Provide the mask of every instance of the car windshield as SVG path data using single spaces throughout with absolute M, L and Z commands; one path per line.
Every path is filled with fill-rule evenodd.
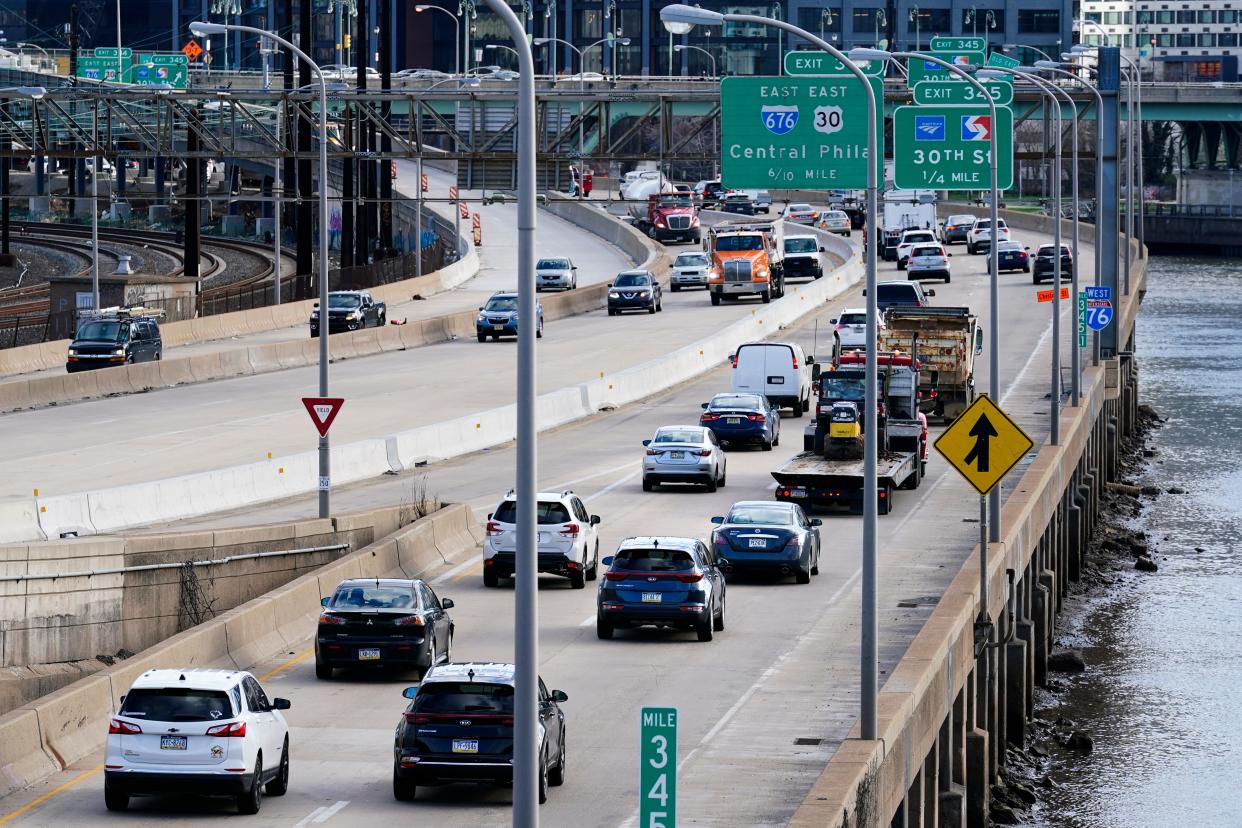
M 653 443 L 677 443 L 700 444 L 703 439 L 701 431 L 693 429 L 661 429 L 657 433 L 654 439 Z
M 339 587 L 329 605 L 333 609 L 409 609 L 415 606 L 413 591 L 409 587 L 374 585 L 369 586 L 355 585 Z
M 1037 254 L 1039 256 L 1052 256 L 1055 248 L 1051 245 L 1043 245 L 1038 249 Z
M 675 267 L 705 266 L 709 264 L 708 258 L 705 254 L 697 253 L 686 253 L 678 255 L 674 263 Z
M 820 379 L 821 393 L 821 398 L 836 400 L 863 400 L 865 396 L 865 378 L 859 377 L 829 377 L 825 376 Z
M 228 695 L 223 691 L 173 687 L 175 688 L 133 688 L 126 696 L 118 715 L 162 722 L 179 722 L 208 721 L 231 718 L 234 714 Z
M 540 270 L 549 269 L 569 269 L 570 265 L 569 260 L 558 258 L 552 258 L 548 259 L 540 259 L 535 267 Z
M 751 199 L 749 195 L 742 193 L 744 194 L 730 194 L 725 197 L 727 201 L 739 203 L 749 203 Z
M 491 713 L 508 714 L 513 712 L 514 688 L 506 684 L 459 682 L 431 682 L 422 684 L 418 689 L 413 702 L 413 711 L 424 713 L 464 714 L 469 713 Z
M 913 252 L 912 255 L 916 257 L 927 256 L 939 256 L 943 254 L 939 247 L 916 247 Z
M 646 275 L 640 274 L 620 274 L 616 279 L 614 283 L 615 287 L 647 286 L 649 283 L 649 279 Z
M 763 409 L 759 396 L 747 394 L 735 394 L 733 395 L 718 395 L 711 400 L 709 408 L 714 410 L 725 409 L 736 409 L 756 411 Z
M 808 212 L 812 211 L 811 205 L 807 204 L 790 204 L 787 209 L 788 212 Z
M 768 525 L 773 526 L 790 525 L 794 523 L 792 510 L 767 506 L 740 506 L 732 509 L 724 522 L 731 524 Z
M 902 244 L 915 244 L 930 241 L 934 241 L 934 235 L 929 232 L 922 232 L 918 233 L 911 233 L 906 235 L 903 240 Z
M 569 511 L 562 503 L 554 501 L 538 501 L 537 506 L 537 523 L 544 525 L 551 525 L 567 523 L 571 520 Z M 495 521 L 507 523 L 516 523 L 516 501 L 506 500 L 499 507 L 493 516 Z
M 1001 242 L 998 246 L 998 251 L 1002 252 L 1011 251 L 1019 251 L 1023 249 L 1023 247 L 1019 242 Z
M 616 553 L 612 566 L 612 570 L 624 570 L 644 572 L 675 571 L 693 569 L 693 559 L 685 550 L 653 548 L 650 549 L 625 549 Z
M 917 304 L 917 298 L 912 285 L 900 284 L 882 285 L 877 285 L 877 301 L 881 304 L 893 305 L 898 304 L 912 305 Z
M 485 310 L 493 312 L 509 312 L 517 310 L 517 297 L 494 297 L 486 303 Z
M 824 215 L 828 218 L 840 221 L 841 220 L 847 220 L 848 216 L 844 212 L 840 211 L 830 211 Z
M 843 313 L 839 319 L 839 324 L 854 325 L 866 324 L 866 312 L 860 312 L 858 313 Z
M 338 309 L 355 308 L 359 306 L 361 302 L 361 298 L 356 295 L 329 295 L 329 309 Z
M 802 238 L 789 238 L 785 240 L 785 253 L 813 253 L 818 251 L 818 245 L 816 239 L 808 237 Z
M 762 236 L 752 234 L 744 235 L 735 234 L 733 235 L 724 235 L 717 238 L 715 246 L 718 251 L 730 252 L 735 251 L 745 251 L 762 250 Z
M 130 324 L 118 321 L 96 321 L 84 322 L 77 331 L 76 337 L 81 340 L 122 341 L 128 333 Z
M 954 215 L 956 216 L 951 216 L 947 219 L 947 223 L 951 225 L 970 224 L 974 222 L 975 218 L 969 215 Z
M 974 229 L 990 229 L 991 223 L 989 219 L 978 219 L 974 224 Z

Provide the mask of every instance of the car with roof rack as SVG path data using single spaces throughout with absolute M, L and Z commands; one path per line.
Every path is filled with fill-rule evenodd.
M 571 489 L 560 492 L 541 492 L 536 495 L 537 545 L 537 572 L 567 577 L 573 589 L 583 589 L 586 581 L 596 580 L 599 563 L 598 515 L 589 514 L 583 502 Z M 483 582 L 486 587 L 498 587 L 500 578 L 510 578 L 515 574 L 517 541 L 517 506 L 515 490 L 510 490 L 487 519 L 485 533 Z
M 83 313 L 67 353 L 66 372 L 72 373 L 99 368 L 151 361 L 159 361 L 162 357 L 162 338 L 158 321 L 164 311 L 138 306 L 117 307 Z

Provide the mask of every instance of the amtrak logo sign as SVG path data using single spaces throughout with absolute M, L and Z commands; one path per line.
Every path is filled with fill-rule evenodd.
M 776 135 L 781 136 L 785 135 L 792 131 L 798 122 L 799 111 L 797 106 L 761 106 L 761 119 L 766 129 Z

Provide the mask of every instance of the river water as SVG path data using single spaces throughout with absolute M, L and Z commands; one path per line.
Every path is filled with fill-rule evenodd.
M 1089 668 L 1054 700 L 1053 708 L 1095 739 L 1089 755 L 1054 752 L 1048 774 L 1058 786 L 1042 791 L 1033 824 L 1079 828 L 1210 828 L 1242 825 L 1242 337 L 1242 264 L 1226 259 L 1151 257 L 1147 297 L 1136 325 L 1142 399 L 1169 420 L 1151 438 L 1157 452 L 1139 483 L 1186 489 L 1186 495 L 1160 495 L 1131 525 L 1148 533 L 1160 572 L 1146 575 L 1126 567 L 1115 573 L 1119 581 L 1108 594 L 1079 602 L 1067 615 L 1058 636 L 1063 646 L 1082 648 Z

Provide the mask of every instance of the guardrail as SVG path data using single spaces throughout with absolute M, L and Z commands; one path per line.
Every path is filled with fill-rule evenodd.
M 1190 205 L 1155 203 L 1148 202 L 1143 205 L 1143 211 L 1145 215 L 1181 217 L 1238 218 L 1242 218 L 1242 205 L 1235 204 L 1223 205 Z
M 101 576 L 182 568 L 187 565 L 197 567 L 218 566 L 240 561 L 262 559 L 294 555 L 337 551 L 351 549 L 348 543 L 295 549 L 271 551 L 230 556 L 219 559 L 140 565 L 61 573 L 30 574 L 7 576 L 0 576 L 0 582 L 25 582 L 41 580 L 60 580 L 83 577 L 88 578 Z

